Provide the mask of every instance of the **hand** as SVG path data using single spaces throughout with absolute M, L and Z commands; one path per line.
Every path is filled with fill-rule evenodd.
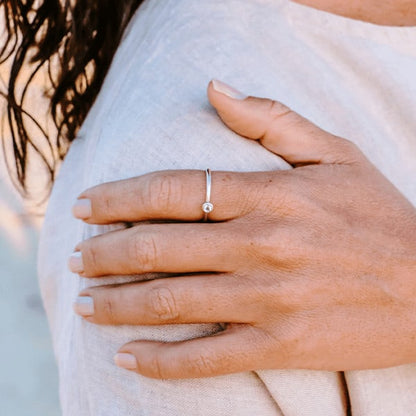
M 182 223 L 142 224 L 125 230 L 108 233 L 82 242 L 76 248 L 78 254 L 70 260 L 71 269 L 85 277 L 162 272 L 174 273 L 178 276 L 151 281 L 89 288 L 82 292 L 75 310 L 91 323 L 152 325 L 190 323 L 227 323 L 225 330 L 213 336 L 180 342 L 167 343 L 138 340 L 124 345 L 115 358 L 119 365 L 154 378 L 192 378 L 259 369 L 306 368 L 332 371 L 386 367 L 416 361 L 416 210 L 351 142 L 327 133 L 278 102 L 251 97 L 241 99 L 224 85 L 211 83 L 208 90 L 209 99 L 227 126 L 244 137 L 255 140 L 293 165 L 295 169 L 286 171 L 247 173 L 213 172 L 212 200 L 214 207 L 209 223 L 197 223 L 203 218 L 201 206 L 205 199 L 205 174 L 201 171 L 164 171 L 122 181 L 99 185 L 84 192 L 74 210 L 75 215 L 89 223 L 102 224 L 121 221 L 174 220 Z

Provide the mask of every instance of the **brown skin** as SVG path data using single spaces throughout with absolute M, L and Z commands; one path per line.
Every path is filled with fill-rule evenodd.
M 332 13 L 355 19 L 369 22 L 381 25 L 398 26 L 416 26 L 416 0 L 293 0 L 291 1 L 326 11 Z
M 416 210 L 351 142 L 327 133 L 278 102 L 251 97 L 241 100 L 233 99 L 214 90 L 211 83 L 208 89 L 209 100 L 228 127 L 246 138 L 257 140 L 268 149 L 295 166 L 294 170 L 255 173 L 213 172 L 213 185 L 211 223 L 195 223 L 202 218 L 201 204 L 204 200 L 205 178 L 202 171 L 181 171 L 157 172 L 127 180 L 103 184 L 83 192 L 81 197 L 92 200 L 92 215 L 85 222 L 97 224 L 154 219 L 171 219 L 187 223 L 142 225 L 92 238 L 79 244 L 84 264 L 84 277 L 152 272 L 193 273 L 189 275 L 144 282 L 89 288 L 80 294 L 94 298 L 95 314 L 84 319 L 97 324 L 122 324 L 153 325 L 183 323 L 228 322 L 227 328 L 217 335 L 181 342 L 164 343 L 138 340 L 124 345 L 119 352 L 134 354 L 138 362 L 134 371 L 153 378 L 194 378 L 258 369 L 302 368 L 334 371 L 387 367 L 416 361 Z

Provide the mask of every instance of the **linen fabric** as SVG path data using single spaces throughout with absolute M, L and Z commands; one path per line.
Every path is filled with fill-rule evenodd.
M 159 327 L 101 326 L 90 324 L 73 313 L 72 304 L 78 293 L 87 286 L 126 281 L 118 278 L 84 279 L 67 271 L 67 259 L 79 241 L 124 225 L 92 226 L 72 218 L 70 209 L 81 191 L 93 185 L 165 169 L 202 169 L 244 171 L 288 169 L 288 164 L 256 143 L 239 137 L 225 127 L 207 101 L 206 86 L 211 78 L 223 80 L 247 94 L 278 99 L 329 132 L 353 140 L 377 167 L 415 204 L 416 150 L 416 28 L 384 27 L 340 17 L 283 0 L 148 0 L 136 13 L 125 33 L 102 89 L 77 138 L 72 144 L 53 189 L 42 233 L 39 255 L 39 275 L 42 294 L 49 319 L 60 376 L 60 394 L 63 416 L 156 416 L 284 415 L 288 416 L 363 415 L 367 416 L 414 415 L 416 411 L 416 366 L 412 364 L 388 369 L 342 373 L 299 370 L 270 370 L 191 380 L 152 380 L 116 367 L 112 360 L 119 347 L 133 339 L 180 340 L 211 334 L 219 330 L 217 325 L 175 325 Z

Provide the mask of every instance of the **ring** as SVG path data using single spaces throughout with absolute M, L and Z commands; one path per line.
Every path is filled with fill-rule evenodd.
M 205 222 L 208 221 L 208 214 L 212 212 L 214 208 L 213 204 L 210 202 L 211 192 L 211 173 L 210 169 L 206 169 L 205 171 L 206 177 L 206 200 L 202 205 L 202 210 L 204 213 L 204 217 L 203 221 Z

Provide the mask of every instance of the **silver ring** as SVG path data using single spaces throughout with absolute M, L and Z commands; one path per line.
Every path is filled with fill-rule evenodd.
M 204 212 L 204 216 L 203 220 L 204 222 L 208 221 L 208 215 L 213 211 L 214 207 L 212 203 L 210 202 L 211 194 L 211 173 L 210 169 L 206 169 L 205 171 L 206 177 L 206 200 L 202 205 L 202 211 Z

